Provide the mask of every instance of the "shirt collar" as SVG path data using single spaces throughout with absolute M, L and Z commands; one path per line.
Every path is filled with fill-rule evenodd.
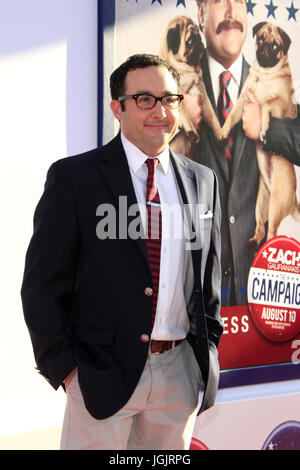
M 207 49 L 207 55 L 208 63 L 214 89 L 217 97 L 219 94 L 217 90 L 219 90 L 219 77 L 221 73 L 225 70 L 223 66 L 212 57 Z M 237 60 L 232 64 L 228 70 L 230 71 L 235 82 L 238 87 L 240 86 L 242 74 L 242 69 L 243 57 L 241 53 Z
M 126 138 L 121 131 L 121 139 L 130 169 L 136 174 L 144 164 L 148 158 L 154 158 L 148 156 L 145 154 L 131 142 Z M 159 164 L 157 168 L 162 171 L 166 174 L 168 170 L 169 164 L 169 144 L 160 155 L 155 156 L 159 159 Z

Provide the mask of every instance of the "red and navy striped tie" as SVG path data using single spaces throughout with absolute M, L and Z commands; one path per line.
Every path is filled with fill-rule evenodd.
M 228 87 L 232 76 L 231 72 L 225 70 L 220 76 L 220 93 L 218 102 L 219 120 L 222 127 L 225 121 L 232 109 L 233 105 L 228 91 Z M 230 160 L 232 156 L 234 140 L 233 139 L 233 132 L 230 133 L 225 143 L 225 154 L 228 160 Z
M 153 297 L 152 320 L 152 327 L 154 322 L 156 311 L 159 284 L 160 262 L 161 240 L 162 228 L 161 207 L 159 194 L 155 182 L 155 170 L 159 162 L 158 158 L 146 159 L 146 163 L 148 167 L 147 190 L 146 196 L 147 216 L 147 237 L 146 242 L 150 267 L 152 275 L 153 285 Z

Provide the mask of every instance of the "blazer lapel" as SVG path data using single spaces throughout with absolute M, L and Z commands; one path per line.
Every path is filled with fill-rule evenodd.
M 190 250 L 192 261 L 192 267 L 186 273 L 185 285 L 188 285 L 188 292 L 192 292 L 191 297 L 187 299 L 187 308 L 190 321 L 190 331 L 195 337 L 198 333 L 199 328 L 202 333 L 206 331 L 206 327 L 204 317 L 205 310 L 204 309 L 203 295 L 201 285 L 201 262 L 203 241 L 200 223 L 200 208 L 198 204 L 199 182 L 196 172 L 190 169 L 188 161 L 184 159 L 174 151 L 170 151 L 170 156 L 178 185 L 182 198 L 184 206 L 184 210 L 185 222 L 189 224 L 185 231 L 187 238 L 186 245 L 190 244 Z
M 127 159 L 123 146 L 121 142 L 120 133 L 113 140 L 103 147 L 101 149 L 101 155 L 98 164 L 98 168 L 105 179 L 107 184 L 111 191 L 116 202 L 117 211 L 119 216 L 119 221 L 122 220 L 127 232 L 125 236 L 128 236 L 128 225 L 137 217 L 128 215 L 128 209 L 134 205 L 137 205 L 137 200 L 131 177 Z M 142 252 L 148 264 L 148 257 L 144 233 L 143 235 L 135 240 Z M 142 231 L 143 224 L 140 219 L 140 226 Z M 120 214 L 120 210 L 126 213 Z
M 234 146 L 234 151 L 232 159 L 231 170 L 231 174 L 233 175 L 236 169 L 240 162 L 240 160 L 243 154 L 247 139 L 243 131 L 241 122 L 237 124 L 236 128 Z M 244 84 L 249 72 L 249 66 L 243 57 L 242 76 L 239 90 L 239 94 L 240 94 Z
M 228 184 L 230 180 L 230 174 L 228 162 L 225 156 L 224 152 L 224 148 L 222 144 L 219 145 L 214 135 L 212 130 L 208 126 L 204 129 L 208 129 L 207 130 L 206 134 L 210 142 L 210 146 L 214 153 L 217 164 L 220 168 L 225 180 Z M 217 117 L 218 115 L 217 106 L 214 95 L 213 90 L 209 68 L 206 54 L 205 53 L 201 61 L 201 66 L 204 84 L 209 98 Z
M 101 148 L 101 155 L 98 163 L 98 167 L 101 173 L 105 178 L 108 185 L 116 201 L 119 202 L 119 197 L 126 195 L 128 199 L 128 205 L 137 202 L 130 174 L 130 172 L 127 160 L 121 141 L 120 135 L 118 135 L 110 142 Z
M 191 248 L 192 254 L 202 247 L 203 244 L 202 233 L 200 225 L 200 213 L 201 207 L 199 207 L 198 198 L 199 190 L 198 192 L 199 184 L 197 175 L 189 166 L 189 160 L 185 160 L 175 152 L 170 150 L 170 158 L 175 174 L 178 186 L 184 206 L 184 213 L 185 233 L 187 241 Z
M 178 153 L 170 149 L 170 158 L 175 174 L 180 191 L 184 204 L 197 204 L 197 185 L 196 176 L 194 172 L 190 170 L 188 164 L 188 160 L 185 160 L 177 154 Z

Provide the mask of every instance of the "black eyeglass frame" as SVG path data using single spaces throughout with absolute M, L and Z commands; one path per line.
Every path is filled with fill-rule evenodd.
M 156 105 L 158 100 L 159 101 L 160 101 L 163 107 L 165 107 L 168 109 L 177 109 L 179 108 L 184 97 L 182 94 L 168 94 L 161 97 L 156 97 L 156 96 L 149 93 L 136 93 L 138 94 L 127 95 L 123 95 L 118 98 L 118 101 L 122 102 L 125 100 L 130 99 L 134 99 L 136 103 L 136 105 L 139 109 L 146 110 L 153 109 Z M 149 96 L 155 99 L 154 105 L 148 108 L 142 108 L 138 106 L 137 99 L 141 96 Z M 163 99 L 168 97 L 173 96 L 174 96 L 179 97 L 180 101 L 178 102 L 178 106 L 174 107 L 166 105 L 163 104 Z

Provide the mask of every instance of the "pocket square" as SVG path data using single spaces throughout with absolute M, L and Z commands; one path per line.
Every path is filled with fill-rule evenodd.
M 213 217 L 213 213 L 209 210 L 207 211 L 203 214 L 200 214 L 200 219 L 204 219 L 211 218 Z

